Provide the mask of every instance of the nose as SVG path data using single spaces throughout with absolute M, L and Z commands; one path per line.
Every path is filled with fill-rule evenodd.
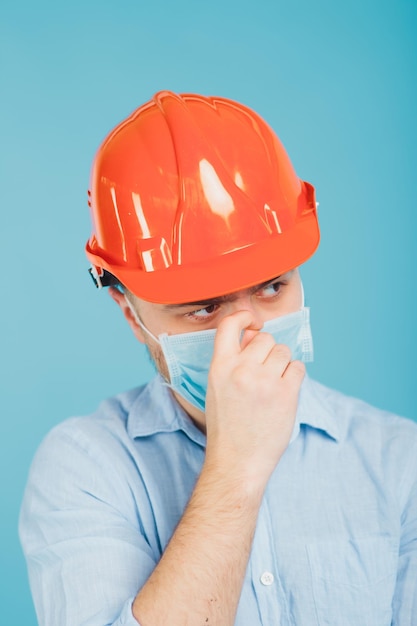
M 248 311 L 252 314 L 254 323 L 257 327 L 261 328 L 265 320 L 262 313 L 256 305 L 252 297 L 248 293 L 238 297 L 230 303 L 230 313 L 241 311 Z

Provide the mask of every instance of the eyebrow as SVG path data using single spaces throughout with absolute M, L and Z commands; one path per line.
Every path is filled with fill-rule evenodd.
M 163 305 L 164 310 L 170 310 L 183 308 L 197 306 L 203 307 L 221 304 L 234 301 L 237 298 L 236 293 L 233 293 L 225 295 L 203 300 L 177 304 L 171 304 Z M 259 284 L 253 286 L 248 289 L 251 294 L 255 293 L 261 289 L 269 285 L 274 283 L 280 279 L 284 275 L 281 275 L 274 278 Z

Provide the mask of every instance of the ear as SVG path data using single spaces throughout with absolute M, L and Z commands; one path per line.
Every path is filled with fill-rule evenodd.
M 117 303 L 121 310 L 124 316 L 132 330 L 135 336 L 141 343 L 145 343 L 144 335 L 142 329 L 137 322 L 128 302 L 125 295 L 120 290 L 115 287 L 109 287 L 108 291 L 113 300 Z

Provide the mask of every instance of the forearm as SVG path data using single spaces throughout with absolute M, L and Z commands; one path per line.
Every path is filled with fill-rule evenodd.
M 201 624 L 205 626 L 213 625 L 232 626 L 233 624 L 244 578 L 263 490 L 259 488 L 249 488 L 241 477 L 229 473 L 206 462 L 184 515 L 159 563 L 151 576 L 136 598 L 133 607 L 133 615 L 142 626 L 181 626 Z
M 287 347 L 277 345 L 272 337 L 264 333 L 251 334 L 241 342 L 242 331 L 253 323 L 251 311 L 241 311 L 223 319 L 217 330 L 216 343 L 210 370 L 205 413 L 207 437 L 206 461 L 186 511 L 158 565 L 134 601 L 132 614 L 142 626 L 233 626 L 264 489 L 289 442 L 294 423 L 300 386 L 304 375 L 304 366 L 299 362 L 290 362 L 291 354 Z

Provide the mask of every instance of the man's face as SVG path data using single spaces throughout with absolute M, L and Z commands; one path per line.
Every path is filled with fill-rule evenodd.
M 177 305 L 164 305 L 146 302 L 131 294 L 127 295 L 128 300 L 145 327 L 156 337 L 162 333 L 173 334 L 185 333 L 216 328 L 222 319 L 226 316 L 241 310 L 249 310 L 253 317 L 253 328 L 261 329 L 265 322 L 276 317 L 294 312 L 300 309 L 302 305 L 302 288 L 298 268 L 272 280 L 253 287 L 212 299 Z M 157 369 L 165 379 L 169 381 L 169 375 L 165 360 L 160 345 L 141 328 L 133 318 L 129 318 L 129 311 L 124 312 L 136 336 L 141 342 L 146 344 Z M 196 421 L 201 422 L 201 412 L 176 394 L 178 401 Z

